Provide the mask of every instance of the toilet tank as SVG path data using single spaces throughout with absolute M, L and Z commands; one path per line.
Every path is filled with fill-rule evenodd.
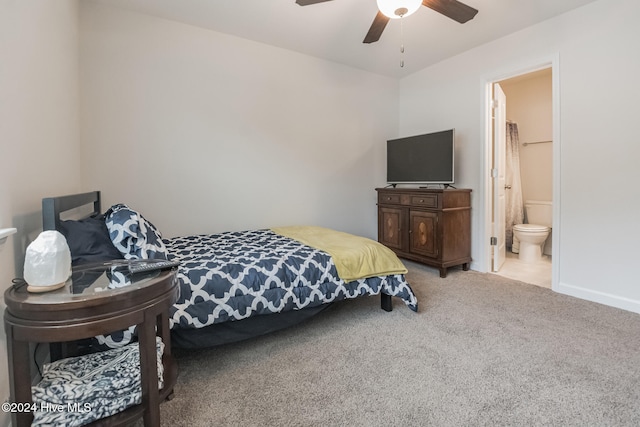
M 527 223 L 531 224 L 544 225 L 542 226 L 552 227 L 553 216 L 552 209 L 552 203 L 548 201 L 544 201 L 526 200 L 525 203 L 525 212 L 527 220 Z

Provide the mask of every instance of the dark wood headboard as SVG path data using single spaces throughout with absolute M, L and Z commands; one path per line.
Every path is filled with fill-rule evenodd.
M 100 191 L 93 191 L 91 192 L 55 197 L 46 198 L 42 199 L 43 230 L 59 230 L 59 226 L 61 219 L 61 214 L 88 205 L 93 205 L 91 212 L 84 215 L 84 218 L 101 213 L 101 206 Z

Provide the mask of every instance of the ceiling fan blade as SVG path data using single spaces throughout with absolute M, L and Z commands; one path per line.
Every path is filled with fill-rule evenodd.
M 381 36 L 390 18 L 385 15 L 381 12 L 379 10 L 368 32 L 363 41 L 363 43 L 370 43 L 377 42 Z
M 301 6 L 305 6 L 323 2 L 332 1 L 330 0 L 296 0 L 296 3 Z
M 422 4 L 427 7 L 432 9 L 460 23 L 464 23 L 474 18 L 478 11 L 478 10 L 456 0 L 423 0 Z

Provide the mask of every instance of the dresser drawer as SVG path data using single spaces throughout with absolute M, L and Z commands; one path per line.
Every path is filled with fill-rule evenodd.
M 381 204 L 401 204 L 401 195 L 399 194 L 379 193 L 378 196 L 378 203 Z
M 438 207 L 438 194 L 425 194 L 427 195 L 411 196 L 411 205 L 427 207 L 435 208 Z

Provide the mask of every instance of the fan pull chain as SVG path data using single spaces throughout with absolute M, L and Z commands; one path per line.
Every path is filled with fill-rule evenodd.
M 403 16 L 401 16 L 400 19 L 401 42 L 400 49 L 400 67 L 403 68 L 404 66 L 404 47 L 403 38 L 404 40 L 403 33 Z

